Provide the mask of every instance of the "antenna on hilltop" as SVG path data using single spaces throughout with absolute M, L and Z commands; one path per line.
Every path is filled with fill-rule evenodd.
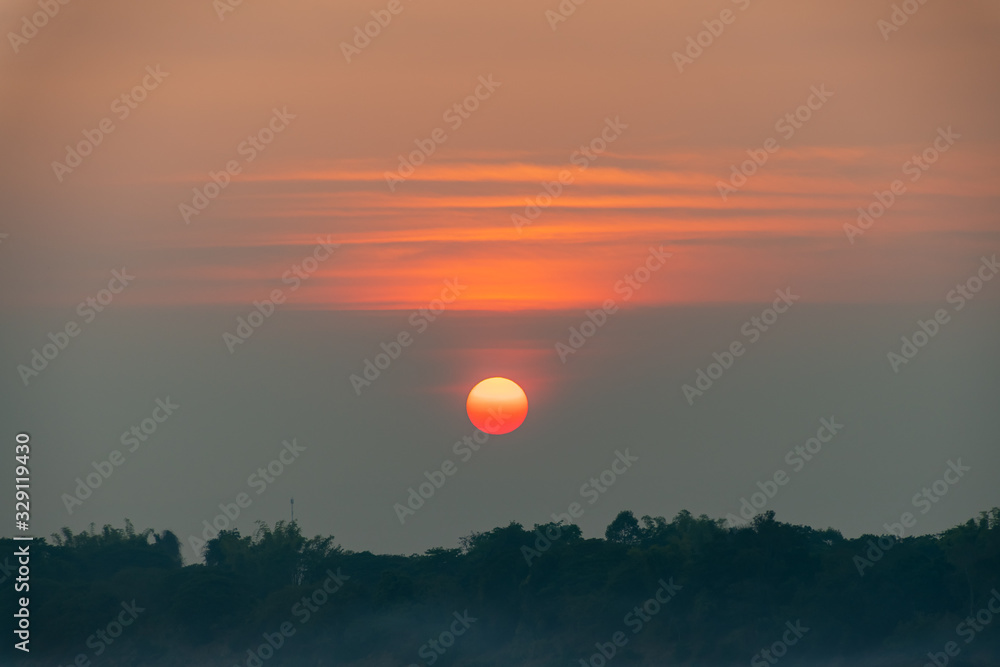
M 290 500 L 291 508 L 291 522 L 294 522 L 294 498 L 293 496 Z

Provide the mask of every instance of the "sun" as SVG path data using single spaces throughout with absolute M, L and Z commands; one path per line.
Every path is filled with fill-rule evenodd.
M 467 412 L 472 423 L 483 432 L 494 435 L 510 433 L 519 427 L 525 420 L 528 406 L 526 394 L 519 385 L 508 379 L 500 377 L 493 377 L 481 381 L 470 391 L 467 401 Z

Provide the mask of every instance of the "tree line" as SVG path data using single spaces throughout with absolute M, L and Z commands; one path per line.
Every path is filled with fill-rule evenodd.
M 933 659 L 958 667 L 1000 665 L 1000 612 L 1000 575 L 1000 508 L 938 534 L 912 537 L 870 534 L 847 540 L 839 531 L 782 523 L 769 511 L 740 526 L 683 511 L 671 520 L 622 512 L 609 524 L 603 539 L 585 539 L 576 525 L 552 522 L 527 528 L 517 523 L 467 535 L 456 548 L 437 548 L 409 556 L 346 551 L 331 536 L 306 538 L 296 522 L 260 523 L 252 534 L 224 530 L 204 546 L 204 563 L 183 564 L 179 538 L 170 531 L 136 530 L 131 523 L 74 533 L 68 529 L 32 546 L 31 589 L 32 653 L 25 656 L 5 645 L 6 664 L 170 666 L 375 665 L 533 666 L 676 665 L 720 667 L 728 665 L 795 665 L 934 665 Z M 14 610 L 13 577 L 0 582 Z M 2 538 L 2 554 L 14 553 L 14 540 Z

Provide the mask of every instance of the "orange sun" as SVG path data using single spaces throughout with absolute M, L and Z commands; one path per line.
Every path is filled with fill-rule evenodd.
M 508 379 L 500 377 L 491 377 L 480 382 L 470 391 L 467 401 L 467 412 L 472 423 L 483 432 L 494 435 L 508 433 L 516 429 L 524 422 L 528 408 L 527 396 L 520 386 Z

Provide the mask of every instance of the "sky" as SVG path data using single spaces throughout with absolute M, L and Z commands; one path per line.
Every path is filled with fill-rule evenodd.
M 7 44 L 0 60 L 0 350 L 0 417 L 9 443 L 22 430 L 33 438 L 33 531 L 133 521 L 186 539 L 244 492 L 252 501 L 234 522 L 241 529 L 289 517 L 291 496 L 304 533 L 333 534 L 348 548 L 400 554 L 456 544 L 462 535 L 515 521 L 531 527 L 581 501 L 584 534 L 597 537 L 620 509 L 670 517 L 683 509 L 725 518 L 782 470 L 791 477 L 765 504 L 782 519 L 861 535 L 914 511 L 917 533 L 938 531 L 1000 504 L 997 395 L 998 231 L 998 3 L 893 3 L 629 2 L 519 0 L 488 4 L 419 0 L 319 2 L 70 2 L 46 19 L 36 3 L 18 0 L 0 9 Z M 528 393 L 529 417 L 519 429 L 472 450 L 464 397 L 480 379 L 500 375 L 516 380 Z M 411 514 L 398 508 L 449 459 L 458 470 Z M 959 459 L 972 469 L 933 502 L 912 500 Z M 620 456 L 639 457 L 605 492 L 580 491 Z M 845 425 L 809 460 L 790 453 L 816 435 L 824 419 Z M 74 489 L 117 451 L 119 465 L 83 500 Z M 145 420 L 156 427 L 131 452 L 122 435 Z M 280 475 L 252 477 L 286 447 Z

